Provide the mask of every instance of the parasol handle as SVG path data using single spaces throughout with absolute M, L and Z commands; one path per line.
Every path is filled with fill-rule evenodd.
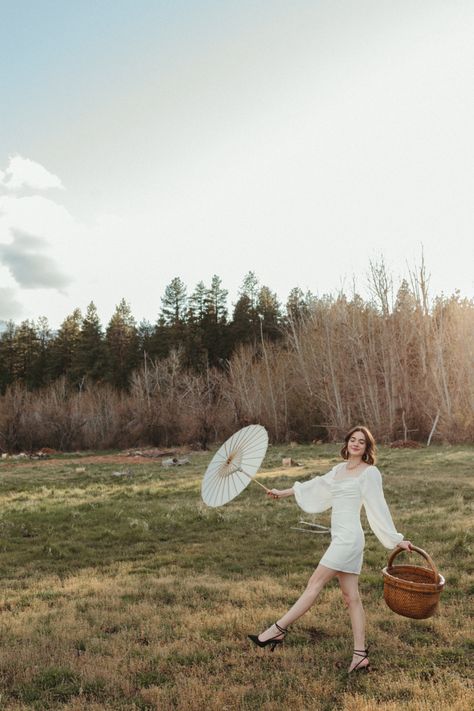
M 252 477 L 246 472 L 239 467 L 237 470 L 238 471 L 239 471 L 245 475 L 252 481 L 253 481 L 259 485 L 261 487 L 268 493 L 270 490 L 257 480 Z

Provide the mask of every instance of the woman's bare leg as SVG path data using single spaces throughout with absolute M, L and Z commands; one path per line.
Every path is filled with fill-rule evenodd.
M 277 622 L 279 626 L 285 629 L 305 613 L 313 604 L 326 583 L 338 574 L 338 572 L 322 565 L 318 565 L 308 582 L 306 589 L 292 607 Z M 271 625 L 269 628 L 259 635 L 260 641 L 265 641 L 272 637 L 280 638 L 283 636 L 275 625 Z
M 358 584 L 359 575 L 355 574 L 340 572 L 338 576 L 339 581 L 344 600 L 348 608 L 353 632 L 354 644 L 354 649 L 361 650 L 365 650 L 365 615 L 359 593 Z M 368 660 L 354 654 L 349 670 L 350 671 L 357 665 L 361 667 L 367 666 Z

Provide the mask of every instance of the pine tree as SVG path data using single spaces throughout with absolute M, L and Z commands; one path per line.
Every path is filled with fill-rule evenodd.
M 260 326 L 257 307 L 259 286 L 257 277 L 250 270 L 245 277 L 241 288 L 239 292 L 240 295 L 234 307 L 232 322 L 232 350 L 237 344 L 251 342 L 256 342 L 260 337 Z
M 137 367 L 139 360 L 139 346 L 136 322 L 126 301 L 123 298 L 117 306 L 107 327 L 105 341 L 107 361 L 107 379 L 114 385 L 120 388 L 127 388 L 132 371 Z
M 294 287 L 289 294 L 286 305 L 286 320 L 289 322 L 298 323 L 309 314 L 308 299 L 299 287 Z
M 150 356 L 159 360 L 169 357 L 173 342 L 173 338 L 170 326 L 167 325 L 163 316 L 160 316 L 155 325 L 151 337 L 151 342 Z
M 273 340 L 279 339 L 282 335 L 280 327 L 281 319 L 281 310 L 279 302 L 276 295 L 266 286 L 262 286 L 258 293 L 258 298 L 256 307 L 261 326 L 261 334 L 266 336 Z
M 196 286 L 188 301 L 188 321 L 192 321 L 201 325 L 207 312 L 207 301 L 208 291 L 203 281 L 200 281 Z
M 0 394 L 4 394 L 7 387 L 14 382 L 15 376 L 15 345 L 16 327 L 13 321 L 8 321 L 5 329 L 2 333 L 0 339 Z
M 137 329 L 138 347 L 141 361 L 145 352 L 149 358 L 153 356 L 153 340 L 154 326 L 146 319 L 142 319 L 139 324 Z
M 31 376 L 32 387 L 36 388 L 44 386 L 51 380 L 50 367 L 50 357 L 52 341 L 52 336 L 47 317 L 40 317 L 35 325 L 37 344 L 36 355 L 32 365 Z
M 207 290 L 204 282 L 200 281 L 196 286 L 188 301 L 188 308 L 186 322 L 186 327 L 181 332 L 182 343 L 184 346 L 184 364 L 187 366 L 199 371 L 207 364 L 207 350 L 204 343 L 206 308 L 206 302 Z M 173 328 L 175 336 L 180 332 Z
M 179 277 L 175 277 L 165 289 L 165 293 L 161 300 L 162 304 L 161 312 L 157 326 L 155 339 L 158 357 L 167 357 L 172 349 L 177 349 L 185 346 L 188 339 L 187 328 L 187 317 L 189 316 L 188 307 L 189 309 L 186 286 Z
M 105 356 L 105 346 L 103 332 L 95 304 L 92 301 L 88 306 L 84 317 L 82 320 L 80 337 L 73 362 L 72 367 L 73 372 L 76 373 L 80 384 L 84 383 L 87 378 L 93 381 L 99 381 L 105 378 L 106 369 Z
M 230 330 L 227 324 L 227 301 L 228 291 L 222 288 L 222 280 L 215 274 L 211 281 L 211 285 L 206 295 L 205 304 L 206 308 L 203 326 L 204 332 L 204 342 L 207 352 L 208 364 L 212 366 L 221 366 L 227 361 L 231 354 L 231 349 Z
M 38 356 L 39 346 L 38 338 L 34 322 L 25 319 L 16 329 L 14 339 L 14 353 L 13 372 L 14 380 L 22 382 L 29 388 L 35 388 L 34 375 L 35 362 Z
M 228 313 L 227 308 L 227 303 L 228 291 L 222 288 L 222 281 L 217 275 L 213 275 L 211 282 L 211 285 L 205 296 L 205 311 L 208 318 L 216 323 L 223 324 L 227 323 L 227 317 Z
M 175 277 L 165 289 L 164 295 L 162 298 L 162 307 L 161 314 L 166 324 L 174 327 L 183 325 L 185 321 L 187 308 L 187 303 L 186 286 L 179 277 Z
M 77 308 L 65 318 L 52 341 L 51 346 L 50 374 L 53 380 L 65 374 L 70 383 L 77 383 L 79 375 L 76 371 L 77 357 L 77 352 L 81 338 L 81 325 L 83 320 L 81 310 Z

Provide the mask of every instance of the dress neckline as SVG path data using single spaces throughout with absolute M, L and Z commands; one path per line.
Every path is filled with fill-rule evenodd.
M 353 480 L 357 480 L 361 478 L 364 474 L 372 465 L 368 465 L 361 473 L 356 476 L 348 476 L 342 477 L 338 479 L 336 477 L 336 471 L 332 481 L 336 482 L 349 480 L 349 481 Z

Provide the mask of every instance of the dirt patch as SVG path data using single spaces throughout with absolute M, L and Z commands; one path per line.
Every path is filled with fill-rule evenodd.
M 148 464 L 154 460 L 147 457 L 141 456 L 129 456 L 118 454 L 113 454 L 109 455 L 81 455 L 80 457 L 63 460 L 68 462 L 77 463 L 92 464 L 109 463 L 114 464 L 119 463 L 123 464 L 124 462 L 131 463 L 146 463 Z M 53 461 L 49 459 L 49 463 L 53 463 Z
M 396 440 L 390 444 L 390 448 L 405 448 L 414 449 L 423 448 L 423 444 L 416 441 L 410 440 Z
M 64 453 L 61 457 L 52 455 L 45 458 L 28 457 L 16 458 L 13 455 L 0 461 L 6 465 L 25 466 L 34 463 L 43 466 L 49 466 L 56 465 L 60 462 L 77 465 L 96 464 L 149 464 L 154 462 L 160 465 L 163 458 L 203 455 L 208 453 L 198 450 L 191 450 L 184 447 L 166 450 L 147 449 L 138 451 L 132 450 L 109 454 L 98 455 L 78 452 L 69 454 Z

